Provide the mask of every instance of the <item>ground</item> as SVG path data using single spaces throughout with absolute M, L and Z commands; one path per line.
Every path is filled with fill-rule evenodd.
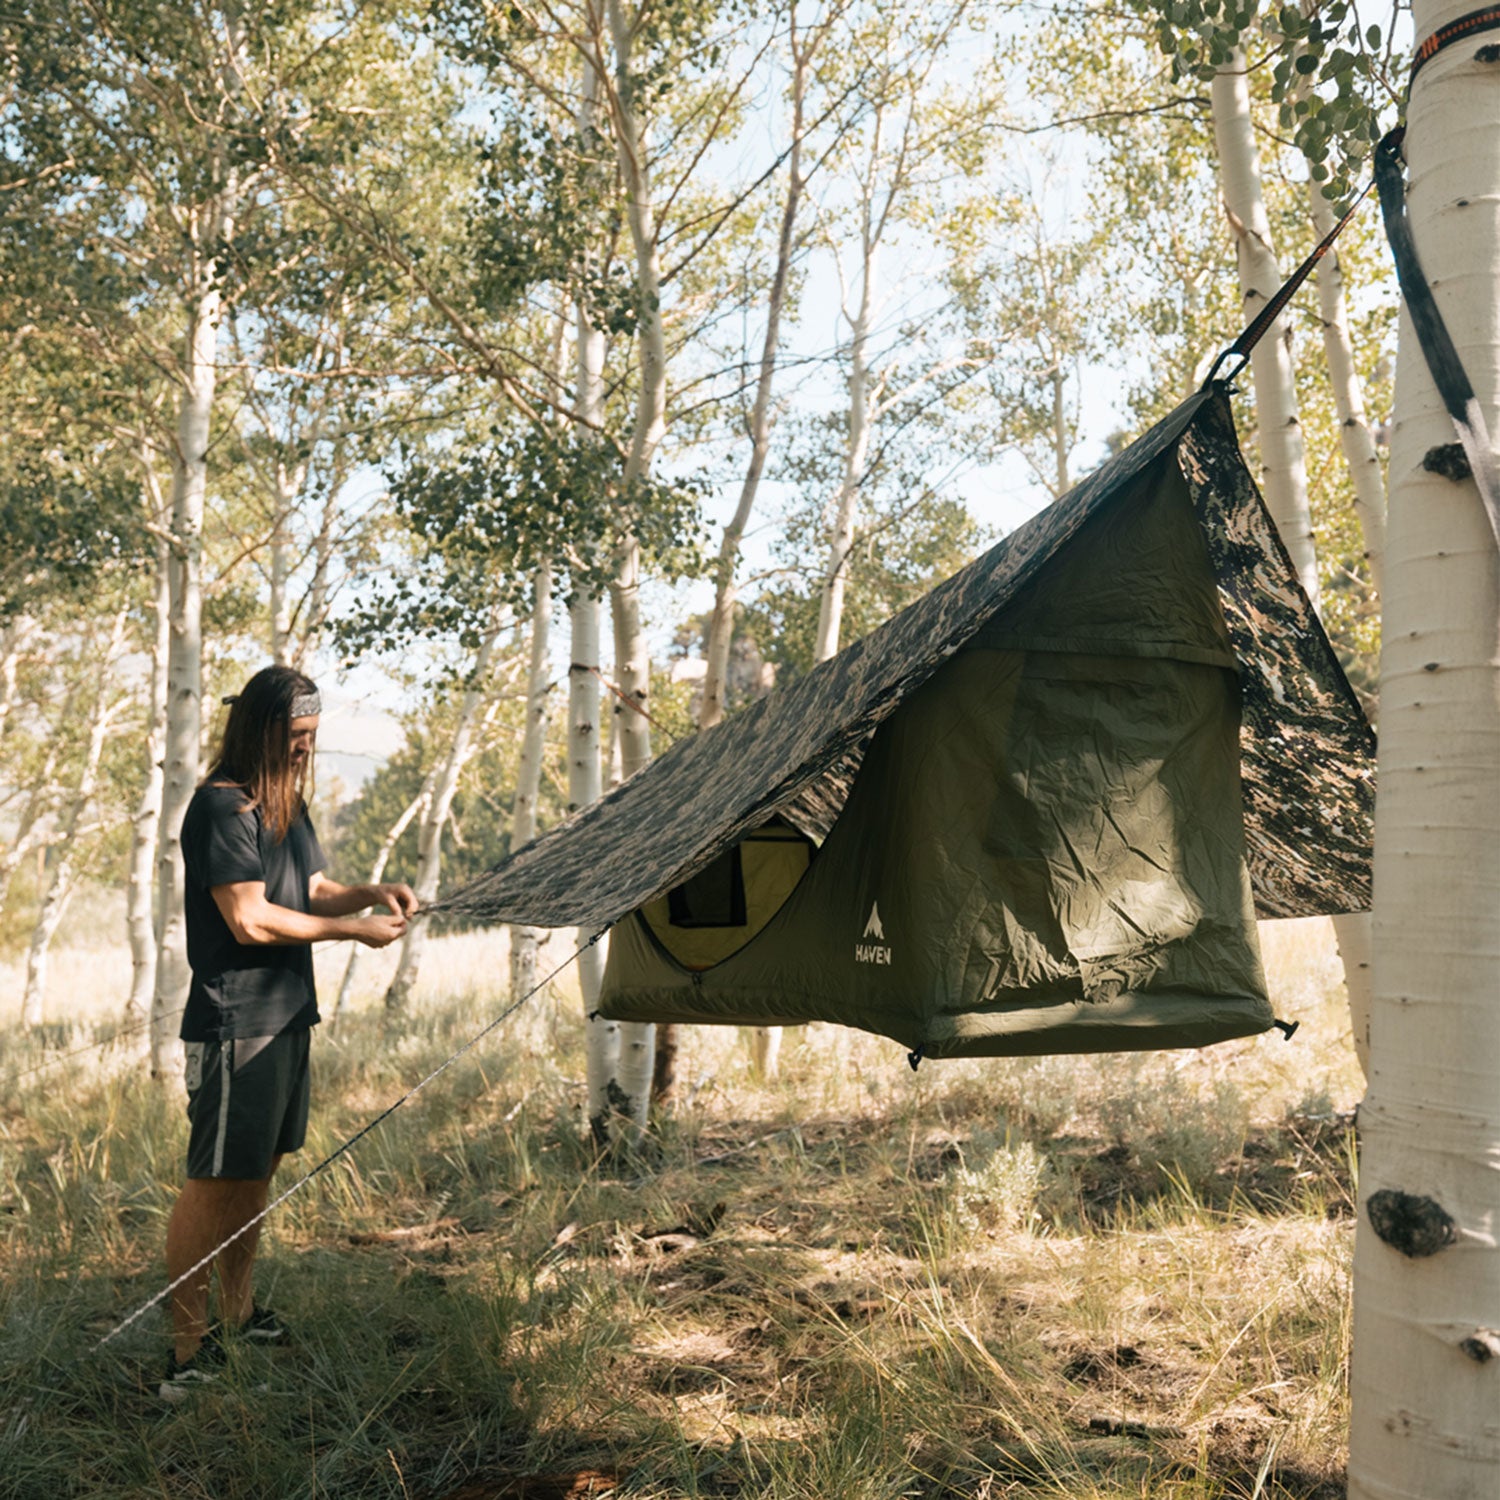
M 76 942 L 57 962 L 56 1023 L 34 1036 L 7 1035 L 0 1055 L 1 1497 L 134 1496 L 680 1497 L 1342 1497 L 1353 1206 L 1352 1110 L 1360 1087 L 1328 924 L 1302 921 L 1263 929 L 1277 1012 L 1303 1028 L 1192 1053 L 925 1064 L 913 1075 L 896 1045 L 831 1027 L 789 1032 L 780 1079 L 753 1079 L 745 1042 L 729 1029 L 685 1030 L 680 1105 L 639 1152 L 600 1161 L 584 1139 L 580 1004 L 569 988 L 538 998 L 284 1205 L 269 1228 L 259 1287 L 296 1333 L 290 1349 L 240 1351 L 220 1389 L 172 1409 L 153 1394 L 167 1345 L 157 1310 L 96 1353 L 92 1346 L 161 1286 L 160 1247 L 186 1135 L 180 1091 L 147 1083 L 131 1039 L 94 1047 L 117 1024 L 123 953 Z M 372 962 L 355 1008 L 319 1034 L 311 1166 L 424 1075 L 504 1005 L 502 940 L 475 933 L 438 940 L 411 1015 L 386 1028 Z M 321 956 L 324 995 L 336 991 L 341 952 Z

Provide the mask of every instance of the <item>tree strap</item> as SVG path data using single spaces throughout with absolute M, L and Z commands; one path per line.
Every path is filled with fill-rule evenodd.
M 1481 32 L 1500 28 L 1500 6 L 1491 6 L 1467 14 L 1432 33 L 1417 47 L 1407 85 L 1409 96 L 1412 83 L 1425 63 L 1452 43 Z
M 1385 228 L 1395 262 L 1398 279 L 1425 362 L 1456 431 L 1465 464 L 1454 454 L 1445 463 L 1441 448 L 1428 454 L 1423 466 L 1456 479 L 1472 477 L 1478 487 L 1495 539 L 1500 546 L 1500 459 L 1490 439 L 1481 408 L 1420 265 L 1406 212 L 1401 150 L 1406 129 L 1399 125 L 1381 140 L 1375 154 L 1375 175 Z
M 1373 180 L 1359 195 L 1344 215 L 1304 261 L 1283 284 L 1253 321 L 1247 326 L 1234 343 L 1217 357 L 1201 387 L 1205 390 L 1214 383 L 1221 366 L 1228 360 L 1237 356 L 1240 362 L 1221 378 L 1227 383 L 1242 371 L 1252 350 L 1298 290 L 1319 260 L 1326 254 L 1374 186 Z

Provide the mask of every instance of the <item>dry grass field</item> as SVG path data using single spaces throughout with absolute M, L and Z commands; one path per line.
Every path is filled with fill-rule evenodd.
M 89 936 L 119 926 L 81 908 L 54 963 L 50 1025 L 30 1037 L 8 1028 L 0 1052 L 0 1497 L 405 1497 L 438 1500 L 712 1496 L 889 1500 L 899 1497 L 1279 1497 L 1342 1497 L 1353 1180 L 1351 1112 L 1360 1087 L 1328 924 L 1282 923 L 1263 930 L 1278 1014 L 1304 1023 L 1291 1044 L 1277 1034 L 1194 1053 L 907 1065 L 899 1047 L 823 1026 L 789 1034 L 779 1079 L 756 1081 L 736 1032 L 701 1028 L 683 1033 L 681 1105 L 629 1159 L 597 1160 L 585 1142 L 581 1007 L 569 984 L 539 997 L 285 1205 L 267 1229 L 259 1291 L 295 1328 L 292 1348 L 239 1353 L 221 1387 L 171 1408 L 154 1395 L 166 1345 L 157 1309 L 96 1354 L 94 1343 L 161 1286 L 162 1227 L 179 1178 L 185 1128 L 180 1091 L 147 1082 L 135 1039 L 93 1047 L 117 1025 L 126 956 Z M 369 963 L 349 1014 L 317 1036 L 314 1123 L 304 1166 L 322 1158 L 504 1007 L 504 937 L 469 935 L 436 940 L 413 1013 L 394 1031 L 382 1025 L 379 961 Z M 343 954 L 319 956 L 325 997 L 336 990 Z M 20 994 L 14 965 L 0 967 L 5 995 Z

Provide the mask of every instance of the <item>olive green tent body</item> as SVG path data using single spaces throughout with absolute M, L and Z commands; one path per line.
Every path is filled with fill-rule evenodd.
M 476 918 L 613 929 L 600 1010 L 612 1019 L 747 1024 L 839 1023 L 881 1033 L 928 1057 L 1194 1046 L 1264 1030 L 1271 1025 L 1254 918 L 1360 910 L 1368 904 L 1373 771 L 1371 733 L 1242 464 L 1223 392 L 1196 396 L 1084 483 L 886 626 L 728 723 L 677 746 L 632 780 L 441 905 Z

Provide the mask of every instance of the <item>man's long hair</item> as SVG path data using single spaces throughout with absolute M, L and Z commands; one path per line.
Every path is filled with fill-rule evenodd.
M 204 780 L 239 786 L 248 794 L 248 808 L 256 808 L 278 844 L 303 811 L 311 756 L 299 772 L 290 759 L 290 727 L 294 699 L 317 691 L 314 683 L 301 672 L 280 665 L 265 667 L 254 675 L 231 702 L 219 752 Z

